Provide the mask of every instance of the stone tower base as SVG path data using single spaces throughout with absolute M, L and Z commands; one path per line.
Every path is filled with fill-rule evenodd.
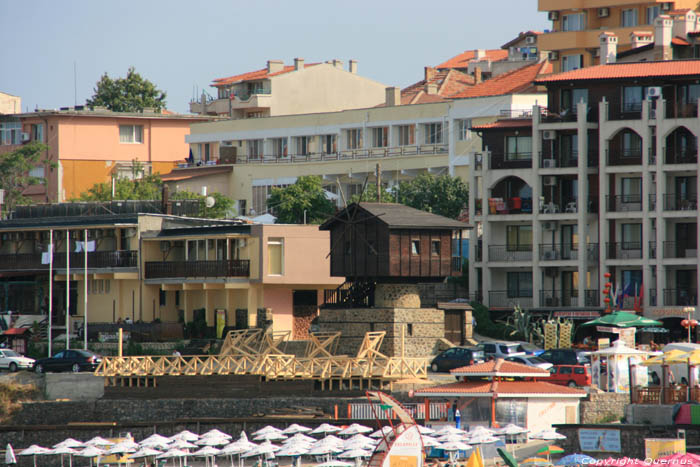
M 405 328 L 405 357 L 426 357 L 438 352 L 438 341 L 445 336 L 444 321 L 444 313 L 441 309 L 425 308 L 355 308 L 351 309 L 323 309 L 318 319 L 321 332 L 342 331 L 337 354 L 356 355 L 366 332 L 377 331 L 387 331 L 380 350 L 386 356 L 401 356 L 401 328 Z

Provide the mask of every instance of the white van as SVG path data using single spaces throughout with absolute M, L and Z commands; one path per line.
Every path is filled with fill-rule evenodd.
M 683 363 L 669 365 L 670 372 L 672 376 L 673 382 L 686 385 L 689 383 L 688 370 L 688 365 Z M 671 350 L 679 350 L 685 352 L 689 352 L 700 349 L 700 344 L 686 343 L 670 343 L 663 347 L 662 352 L 666 353 Z M 649 377 L 650 384 L 659 385 L 661 382 L 662 370 L 661 365 L 653 365 L 648 367 Z M 696 366 L 694 378 L 695 383 L 700 383 L 700 369 Z

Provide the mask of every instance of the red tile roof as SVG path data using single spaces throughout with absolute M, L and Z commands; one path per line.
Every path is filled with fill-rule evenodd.
M 624 63 L 618 63 L 595 66 L 561 73 L 537 80 L 536 83 L 541 84 L 566 81 L 626 79 L 681 76 L 700 76 L 700 60 L 675 60 L 671 61 Z
M 476 376 L 479 375 L 505 376 L 521 376 L 544 377 L 550 377 L 549 371 L 536 367 L 514 362 L 506 361 L 501 358 L 481 363 L 453 369 L 449 372 L 456 375 Z
M 432 75 L 427 79 L 422 80 L 407 87 L 401 91 L 401 104 L 403 105 L 447 101 L 447 97 L 467 89 L 475 84 L 475 78 L 467 74 L 454 69 L 436 70 L 433 69 Z M 427 94 L 425 91 L 426 84 L 435 84 L 437 88 L 437 94 Z M 430 72 L 428 67 L 427 71 Z
M 213 80 L 212 86 L 221 86 L 240 82 L 261 80 L 287 73 L 295 70 L 295 66 L 291 65 L 287 65 L 280 71 L 269 74 L 267 68 L 228 77 L 220 78 Z M 303 65 L 305 68 L 317 65 L 320 63 L 311 63 Z
M 480 125 L 472 126 L 471 130 L 499 129 L 497 128 L 524 128 L 532 126 L 532 122 L 531 118 L 523 118 L 521 119 L 503 120 L 499 120 L 495 122 Z
M 552 72 L 552 67 L 548 60 L 525 66 L 494 77 L 466 90 L 451 96 L 454 99 L 493 96 L 532 91 L 534 87 L 533 83 L 538 77 Z
M 634 31 L 629 35 L 642 36 L 653 36 L 653 33 L 650 31 Z
M 476 395 L 487 396 L 495 393 L 498 397 L 511 397 L 524 395 L 531 397 L 585 397 L 587 391 L 583 390 L 541 381 L 463 381 L 421 389 L 415 391 L 415 396 L 434 396 L 457 395 L 463 396 Z
M 671 43 L 674 45 L 689 46 L 690 44 L 687 40 L 681 37 L 677 36 L 672 38 Z
M 30 328 L 11 328 L 6 330 L 3 334 L 6 335 L 22 335 L 28 332 L 30 332 Z
M 543 32 L 539 31 L 528 30 L 530 31 L 520 32 L 518 36 L 510 41 L 501 46 L 502 49 L 507 49 L 523 39 L 528 36 L 532 36 L 533 35 L 537 36 L 543 34 Z
M 456 68 L 467 68 L 470 62 L 476 60 L 476 50 L 468 50 L 436 66 L 437 69 Z M 498 61 L 505 60 L 508 56 L 508 50 L 496 49 L 491 50 L 486 50 L 483 59 L 494 61 Z

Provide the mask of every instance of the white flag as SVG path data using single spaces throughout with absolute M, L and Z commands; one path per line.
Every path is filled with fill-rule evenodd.
M 50 264 L 51 260 L 51 256 L 53 244 L 49 244 L 47 252 L 42 252 L 41 263 L 42 264 Z

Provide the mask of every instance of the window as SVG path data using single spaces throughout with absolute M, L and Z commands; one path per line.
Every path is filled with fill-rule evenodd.
M 252 201 L 252 210 L 247 214 L 251 215 L 259 215 L 268 212 L 267 201 L 271 193 L 273 188 L 283 188 L 290 185 L 265 185 L 261 186 L 253 186 L 252 189 L 253 198 Z
M 44 178 L 45 176 L 45 167 L 43 166 L 39 166 L 35 167 L 29 171 L 29 176 L 31 177 L 40 178 Z
M 562 31 L 580 31 L 585 29 L 585 17 L 584 13 L 573 14 L 563 15 L 562 20 Z
M 274 156 L 278 158 L 283 157 L 288 157 L 288 147 L 287 149 L 288 142 L 287 138 L 274 138 L 272 141 L 272 152 Z
M 642 270 L 622 270 L 622 284 L 626 289 L 630 285 L 632 290 L 641 290 L 642 280 Z
M 22 126 L 20 122 L 0 122 L 0 144 L 5 145 L 14 145 L 21 144 L 21 134 Z
M 321 136 L 321 140 L 322 148 L 325 154 L 333 154 L 337 152 L 337 145 L 336 141 L 337 139 L 335 133 L 330 135 L 325 135 Z
M 166 306 L 166 291 L 161 289 L 160 291 L 159 289 L 159 305 L 162 306 Z
M 507 292 L 508 298 L 532 297 L 532 276 L 531 272 L 507 272 L 507 285 L 508 289 Z
M 642 102 L 645 96 L 646 92 L 645 88 L 638 86 L 629 86 L 623 88 L 623 112 L 640 112 L 642 107 Z
M 472 135 L 470 129 L 472 125 L 471 119 L 463 119 L 457 121 L 458 129 L 458 140 L 463 141 L 471 139 Z
M 175 293 L 175 305 L 178 306 L 180 305 L 180 291 L 176 290 Z
M 560 374 L 572 374 L 572 368 L 570 367 L 561 367 L 560 370 Z
M 372 147 L 388 147 L 388 127 L 380 127 L 378 128 L 372 128 Z
M 131 144 L 143 144 L 143 125 L 120 125 L 119 128 L 120 139 L 120 143 Z
M 431 255 L 434 256 L 440 256 L 441 250 L 441 241 L 439 240 L 431 240 Z
M 347 149 L 359 149 L 363 147 L 362 133 L 362 129 L 352 129 L 346 130 L 347 140 Z
M 306 136 L 295 137 L 296 141 L 296 155 L 305 156 L 309 154 L 309 141 L 310 137 Z
M 284 264 L 283 259 L 283 238 L 276 238 L 270 237 L 267 242 L 268 254 L 268 275 L 283 275 Z
M 424 125 L 425 137 L 425 144 L 442 144 L 443 140 L 443 127 L 442 123 L 430 123 Z
M 621 157 L 641 157 L 641 147 L 642 141 L 640 136 L 635 132 L 630 130 L 626 130 L 622 135 L 622 144 Z
M 420 240 L 414 239 L 415 240 L 411 240 L 411 254 L 414 255 L 420 255 Z
M 263 139 L 257 139 L 255 140 L 247 140 L 246 143 L 247 156 L 249 160 L 250 159 L 257 160 L 262 159 L 264 151 L 263 150 Z
M 621 27 L 633 27 L 638 25 L 638 9 L 623 9 L 621 15 Z
M 588 100 L 588 89 L 563 89 L 561 95 L 561 113 L 570 113 L 577 114 L 577 104 L 582 101 L 587 104 Z
M 646 23 L 650 25 L 654 24 L 654 19 L 660 15 L 660 8 L 659 4 L 654 6 L 648 7 L 646 9 Z
M 642 243 L 642 223 L 631 224 L 633 223 L 628 223 L 626 224 L 622 224 L 622 243 L 621 247 L 625 250 L 640 250 Z
M 44 142 L 44 128 L 43 124 L 32 124 L 31 127 L 31 136 L 32 140 L 40 142 Z
M 409 146 L 415 144 L 415 125 L 411 124 L 412 125 L 401 125 L 397 127 L 398 131 L 398 142 L 399 146 Z
M 573 54 L 564 56 L 563 55 L 561 69 L 562 72 L 574 70 L 583 68 L 583 54 Z
M 508 136 L 506 139 L 506 160 L 532 160 L 532 136 Z
M 506 247 L 508 251 L 532 251 L 532 225 L 512 225 L 507 227 L 507 243 Z

